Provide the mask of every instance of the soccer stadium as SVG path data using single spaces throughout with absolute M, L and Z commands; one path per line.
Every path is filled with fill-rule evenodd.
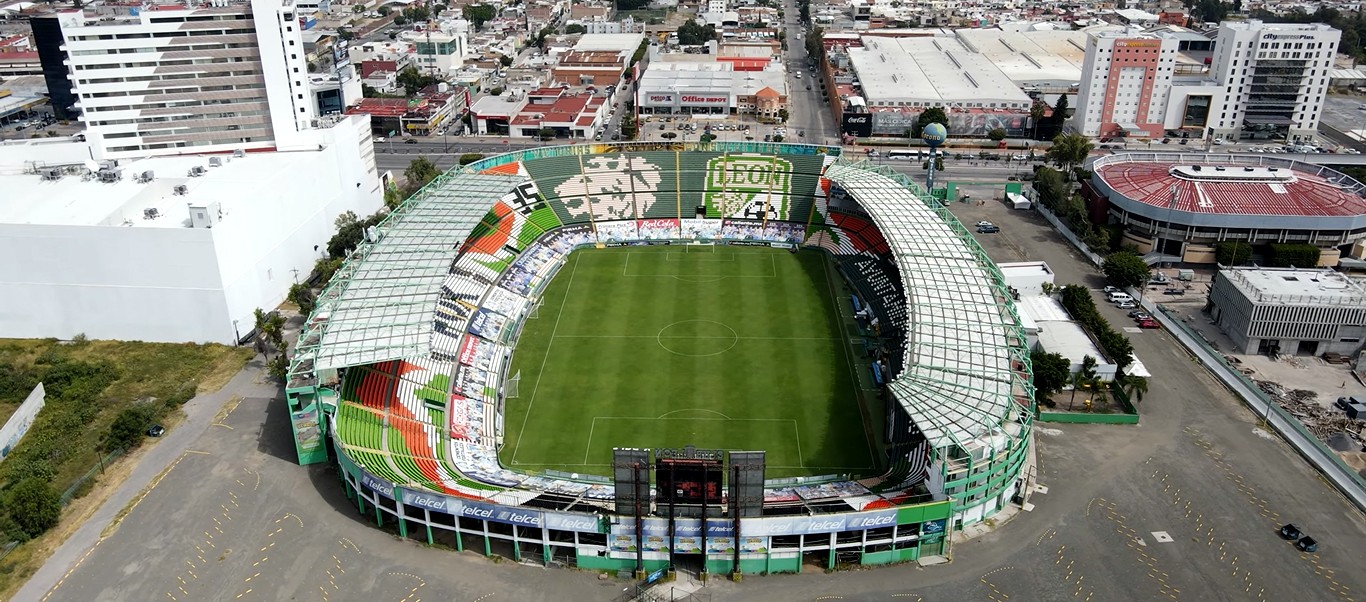
M 439 176 L 371 230 L 321 295 L 300 336 L 286 389 L 300 463 L 336 462 L 348 496 L 363 515 L 414 540 L 528 562 L 637 573 L 679 566 L 704 573 L 764 573 L 912 561 L 945 555 L 952 532 L 990 517 L 1028 492 L 1033 405 L 1028 350 L 1003 276 L 956 218 L 903 175 L 822 146 L 757 143 L 626 143 L 537 148 L 490 157 Z
M 1125 226 L 1125 242 L 1137 246 L 1142 253 L 1156 251 L 1176 262 L 1215 263 L 1213 244 L 1225 241 L 1242 241 L 1254 246 L 1272 243 L 1308 243 L 1322 248 L 1321 265 L 1336 265 L 1340 248 L 1366 238 L 1366 186 L 1331 168 L 1273 156 L 1164 153 L 1124 153 L 1095 158 L 1090 167 L 1094 176 L 1082 187 L 1097 215 L 1108 211 L 1110 219 Z

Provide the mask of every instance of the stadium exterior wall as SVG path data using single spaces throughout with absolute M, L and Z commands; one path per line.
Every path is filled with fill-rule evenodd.
M 557 512 L 463 500 L 423 491 L 409 491 L 377 478 L 354 463 L 338 447 L 337 456 L 346 493 L 363 517 L 373 518 L 377 526 L 393 525 L 403 537 L 490 556 L 499 555 L 544 565 L 569 564 L 583 569 L 612 571 L 637 569 L 634 529 L 607 515 Z M 824 558 L 827 569 L 850 564 L 874 565 L 910 561 L 926 556 L 947 554 L 952 502 L 948 500 L 881 510 L 811 516 L 775 517 L 742 520 L 738 539 L 726 531 L 732 520 L 708 519 L 708 531 L 721 533 L 708 539 L 707 570 L 715 574 L 736 572 L 734 547 L 740 545 L 739 572 L 752 574 L 799 572 L 803 556 L 818 554 Z M 643 570 L 655 570 L 669 565 L 668 537 L 663 535 L 649 539 L 665 547 L 642 550 Z M 665 519 L 651 518 L 647 524 L 647 533 L 663 532 Z

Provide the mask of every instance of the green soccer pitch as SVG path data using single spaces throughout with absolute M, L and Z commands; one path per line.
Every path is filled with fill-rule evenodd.
M 767 476 L 774 478 L 838 473 L 869 474 L 875 470 L 871 413 L 860 400 L 860 361 L 850 343 L 854 324 L 836 310 L 840 278 L 823 254 L 754 247 L 708 246 L 645 246 L 575 251 L 547 288 L 535 316 L 527 320 L 515 350 L 509 375 L 520 375 L 517 397 L 506 400 L 505 440 L 499 456 L 505 466 L 534 473 L 548 469 L 609 476 L 613 447 L 659 448 L 692 445 L 705 449 L 767 451 Z

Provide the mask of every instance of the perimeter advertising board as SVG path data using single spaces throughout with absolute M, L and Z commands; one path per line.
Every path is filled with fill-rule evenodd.
M 741 527 L 742 535 L 760 537 L 780 535 L 813 534 L 860 530 L 896 525 L 897 510 L 893 509 L 867 512 L 810 516 L 778 517 L 754 519 L 742 521 Z

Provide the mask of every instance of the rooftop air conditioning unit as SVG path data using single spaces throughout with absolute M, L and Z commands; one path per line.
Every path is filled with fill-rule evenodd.
M 246 152 L 242 149 L 237 149 L 233 151 L 233 157 L 238 158 L 245 157 Z
M 209 167 L 222 167 L 223 162 L 221 157 L 209 157 Z
M 188 177 L 200 177 L 206 173 L 205 167 L 201 166 L 195 166 L 188 171 Z
M 115 183 L 121 180 L 122 174 L 121 170 L 113 169 L 105 169 L 98 172 L 97 176 L 100 182 L 105 183 Z
M 159 210 L 154 207 L 150 208 L 145 208 L 143 212 L 143 219 L 148 220 L 156 219 L 159 215 Z
M 173 193 L 178 196 L 182 196 L 188 194 L 188 187 L 185 185 L 176 185 L 173 189 Z
M 155 179 L 155 175 L 154 171 L 148 170 L 141 173 L 140 178 L 142 182 L 150 182 Z
M 62 179 L 62 171 L 58 168 L 51 168 L 42 170 L 42 180 L 49 181 L 54 181 Z

